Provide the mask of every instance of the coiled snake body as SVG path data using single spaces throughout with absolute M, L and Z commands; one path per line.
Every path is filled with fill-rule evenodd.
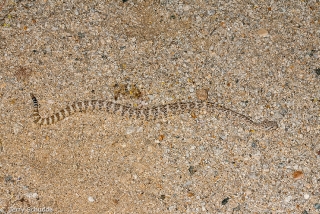
M 267 130 L 274 129 L 278 128 L 277 122 L 273 121 L 265 120 L 261 122 L 255 122 L 250 118 L 244 115 L 222 106 L 212 102 L 201 101 L 187 102 L 180 102 L 150 107 L 142 108 L 135 108 L 104 100 L 93 100 L 76 102 L 67 106 L 67 107 L 54 114 L 49 117 L 45 118 L 41 117 L 39 113 L 39 105 L 37 100 L 35 96 L 31 93 L 31 97 L 33 101 L 33 112 L 32 116 L 34 120 L 34 123 L 41 125 L 50 125 L 62 120 L 67 117 L 77 112 L 84 112 L 90 110 L 103 110 L 109 113 L 113 113 L 130 118 L 140 119 L 145 120 L 156 120 L 160 118 L 164 118 L 168 116 L 181 114 L 185 113 L 189 113 L 203 109 L 210 112 L 216 110 L 228 113 L 241 118 L 247 122 L 257 127 L 262 128 Z

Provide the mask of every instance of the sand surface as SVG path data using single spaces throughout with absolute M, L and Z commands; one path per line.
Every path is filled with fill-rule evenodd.
M 312 214 L 320 212 L 320 6 L 320 1 L 207 1 L 143 0 L 109 1 L 0 0 L 0 209 L 0 213 L 139 213 L 292 213 Z M 217 103 L 249 117 L 256 121 L 271 120 L 277 122 L 279 127 L 274 130 L 265 130 L 219 111 L 187 113 L 155 121 L 145 121 L 129 119 L 102 111 L 79 113 L 50 126 L 40 126 L 33 123 L 30 93 L 34 93 L 40 104 L 40 113 L 44 118 L 74 102 L 93 99 L 104 99 L 139 108 L 183 101 L 195 101 L 202 98 Z M 208 97 L 200 92 L 208 90 Z

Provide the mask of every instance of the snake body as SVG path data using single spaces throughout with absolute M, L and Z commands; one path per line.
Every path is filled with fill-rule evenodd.
M 240 118 L 253 125 L 267 130 L 274 129 L 278 128 L 277 122 L 273 121 L 266 120 L 261 122 L 254 122 L 251 118 L 215 103 L 211 102 L 204 101 L 184 102 L 178 102 L 174 103 L 142 108 L 137 108 L 129 106 L 119 104 L 114 102 L 103 100 L 91 100 L 85 101 L 75 102 L 62 109 L 49 117 L 44 118 L 40 116 L 39 111 L 39 104 L 35 96 L 31 92 L 31 96 L 33 103 L 33 112 L 32 116 L 34 120 L 34 123 L 41 125 L 50 125 L 62 120 L 78 112 L 83 112 L 97 110 L 103 110 L 109 113 L 114 113 L 125 117 L 144 120 L 156 120 L 161 118 L 165 118 L 172 115 L 177 115 L 185 113 L 189 113 L 203 109 L 210 112 L 216 110 L 224 112 Z

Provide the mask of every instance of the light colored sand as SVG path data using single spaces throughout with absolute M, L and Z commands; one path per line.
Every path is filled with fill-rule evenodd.
M 316 72 L 320 67 L 320 34 L 319 1 L 298 1 L 251 3 L 243 1 L 217 1 L 210 3 L 206 1 L 177 1 L 165 0 L 144 2 L 136 0 L 103 2 L 99 1 L 30 1 L 15 2 L 8 0 L 0 13 L 0 112 L 0 210 L 6 212 L 29 207 L 51 209 L 56 213 L 279 213 L 317 213 L 320 209 L 320 148 L 319 137 L 320 75 Z M 222 114 L 183 115 L 154 122 L 147 122 L 128 120 L 100 112 L 77 114 L 53 126 L 39 127 L 32 123 L 32 102 L 28 93 L 36 94 L 41 105 L 40 112 L 44 117 L 75 101 L 91 99 L 114 99 L 115 84 L 132 86 L 141 91 L 141 97 L 130 96 L 130 89 L 119 97 L 118 102 L 137 106 L 162 104 L 179 101 L 196 100 L 196 92 L 200 89 L 209 89 L 208 99 L 249 116 L 258 121 L 266 119 L 279 121 L 279 129 L 267 132 L 246 125 L 237 118 L 229 120 Z

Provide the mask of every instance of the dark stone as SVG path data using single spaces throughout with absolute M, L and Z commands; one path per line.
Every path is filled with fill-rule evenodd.
M 230 198 L 228 197 L 222 200 L 222 205 L 223 205 L 227 204 Z

